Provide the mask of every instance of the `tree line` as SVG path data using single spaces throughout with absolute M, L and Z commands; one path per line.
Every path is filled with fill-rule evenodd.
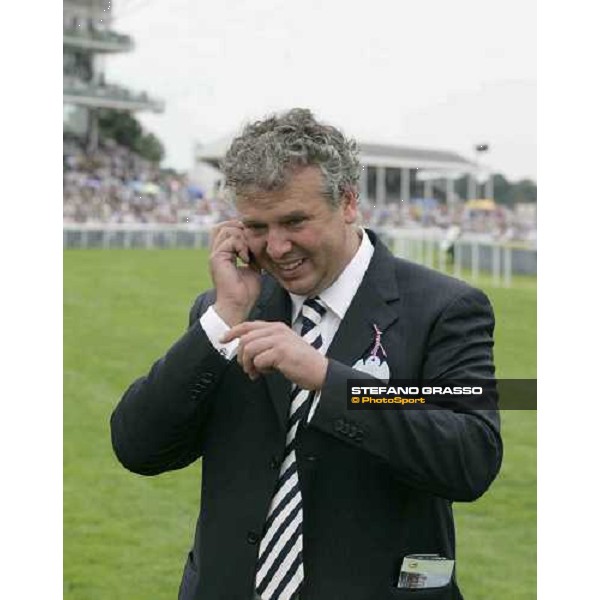
M 523 179 L 512 182 L 501 174 L 495 174 L 493 177 L 494 200 L 499 204 L 507 206 L 512 206 L 518 203 L 537 203 L 537 186 L 535 182 L 529 179 Z M 454 182 L 454 186 L 455 192 L 463 198 L 468 198 L 468 176 L 464 176 Z M 483 185 L 480 184 L 478 198 L 483 198 Z
M 101 137 L 112 139 L 120 145 L 129 149 L 148 161 L 159 164 L 163 159 L 165 153 L 163 144 L 153 133 L 145 131 L 141 124 L 130 112 L 109 109 L 105 109 L 99 112 L 98 119 L 99 130 Z

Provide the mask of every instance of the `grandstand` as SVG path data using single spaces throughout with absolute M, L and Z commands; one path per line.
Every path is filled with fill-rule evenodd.
M 440 149 L 430 149 L 384 144 L 375 144 L 359 140 L 360 160 L 363 168 L 360 184 L 360 196 L 367 203 L 377 207 L 404 202 L 407 208 L 411 199 L 426 198 L 443 202 L 450 206 L 467 199 L 476 199 L 478 185 L 469 185 L 470 197 L 462 200 L 454 190 L 454 180 L 466 175 L 477 182 L 483 175 L 487 177 L 486 190 L 487 198 L 493 199 L 493 190 L 490 184 L 492 175 L 491 171 L 485 170 L 478 164 L 469 160 L 454 152 Z M 206 146 L 197 145 L 195 151 L 195 164 L 207 163 L 217 169 L 234 135 L 230 135 Z
M 112 6 L 110 0 L 63 0 L 63 130 L 68 136 L 82 140 L 89 149 L 93 151 L 98 147 L 98 109 L 104 108 L 129 111 L 151 111 L 160 113 L 164 111 L 164 102 L 150 97 L 146 91 L 136 92 L 120 84 L 107 82 L 105 78 L 104 65 L 105 58 L 111 54 L 132 51 L 135 47 L 131 37 L 112 30 Z

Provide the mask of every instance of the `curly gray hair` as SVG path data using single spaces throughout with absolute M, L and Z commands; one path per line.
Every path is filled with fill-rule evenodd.
M 309 109 L 294 108 L 280 115 L 274 115 L 247 125 L 239 136 L 233 140 L 221 165 L 225 176 L 225 187 L 232 200 L 240 193 L 257 190 L 266 191 L 279 190 L 285 187 L 291 175 L 299 168 L 307 166 L 316 166 L 320 168 L 324 178 L 324 196 L 333 207 L 337 207 L 344 192 L 351 188 L 358 196 L 357 184 L 360 174 L 357 141 L 345 137 L 342 132 L 332 126 L 319 123 Z

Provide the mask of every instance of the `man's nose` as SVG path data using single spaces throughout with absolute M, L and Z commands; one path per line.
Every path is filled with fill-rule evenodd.
M 287 237 L 286 232 L 278 228 L 276 229 L 270 229 L 267 238 L 267 244 L 266 251 L 270 258 L 277 260 L 281 258 L 291 251 L 292 245 L 290 241 Z

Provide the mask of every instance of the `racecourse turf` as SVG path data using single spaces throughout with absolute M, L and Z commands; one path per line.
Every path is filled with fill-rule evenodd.
M 173 600 L 176 596 L 184 561 L 190 546 L 198 510 L 201 469 L 200 461 L 184 470 L 148 478 L 129 473 L 119 465 L 110 448 L 109 416 L 130 381 L 144 373 L 186 329 L 189 306 L 196 295 L 210 285 L 205 250 L 66 250 L 64 259 L 64 600 Z M 489 492 L 475 503 L 455 503 L 458 547 L 458 579 L 466 600 L 529 600 L 536 597 L 536 413 L 531 411 L 503 411 L 505 453 L 502 470 Z M 497 320 L 495 357 L 500 378 L 534 378 L 536 374 L 536 278 L 514 278 L 512 289 L 492 288 L 488 279 L 481 277 L 478 283 L 491 297 Z

